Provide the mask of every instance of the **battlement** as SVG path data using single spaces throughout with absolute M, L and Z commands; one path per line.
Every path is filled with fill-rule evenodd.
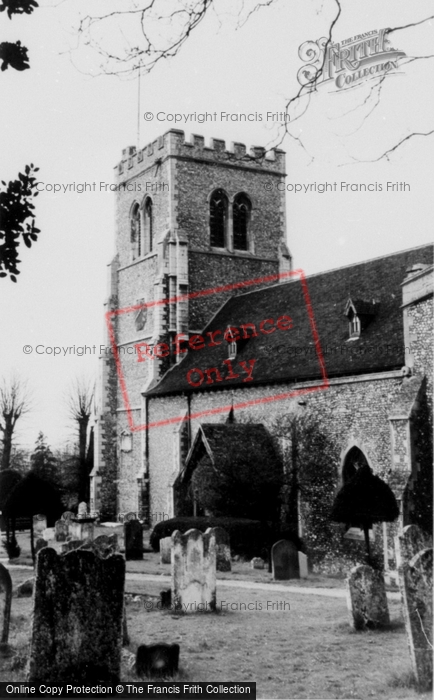
M 285 152 L 279 149 L 273 149 L 267 153 L 265 147 L 252 146 L 248 154 L 244 144 L 232 141 L 230 149 L 226 149 L 226 142 L 220 139 L 212 138 L 209 146 L 205 146 L 205 138 L 200 135 L 192 134 L 189 141 L 185 141 L 185 134 L 183 130 L 171 129 L 137 152 L 135 145 L 122 150 L 122 159 L 115 167 L 115 174 L 119 181 L 126 180 L 168 157 L 189 158 L 206 161 L 264 170 L 285 175 Z

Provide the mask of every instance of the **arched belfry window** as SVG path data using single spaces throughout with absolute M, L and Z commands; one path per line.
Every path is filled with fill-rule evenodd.
M 210 201 L 210 243 L 211 247 L 221 248 L 225 248 L 226 244 L 228 211 L 228 200 L 226 195 L 223 190 L 218 189 L 213 192 Z
M 140 208 L 138 203 L 135 203 L 132 209 L 130 225 L 131 225 L 131 233 L 130 235 L 132 251 L 132 255 L 133 261 L 136 257 L 140 257 L 142 254 L 141 215 Z
M 249 199 L 245 194 L 241 193 L 235 197 L 233 205 L 233 244 L 234 250 L 248 250 L 248 232 L 251 210 L 251 203 Z
M 144 216 L 145 232 L 147 243 L 147 252 L 151 252 L 153 250 L 154 242 L 154 231 L 153 208 L 153 203 L 151 199 L 147 198 L 144 205 Z

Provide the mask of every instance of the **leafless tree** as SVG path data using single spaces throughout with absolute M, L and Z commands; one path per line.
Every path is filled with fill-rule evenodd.
M 13 437 L 17 421 L 22 416 L 30 410 L 30 396 L 26 382 L 15 375 L 14 375 L 8 380 L 4 378 L 0 385 L 0 430 L 2 434 L 2 453 L 0 467 L 0 471 L 10 468 Z
M 87 3 L 85 13 L 78 21 L 78 45 L 95 50 L 100 58 L 100 73 L 132 78 L 136 73 L 139 67 L 142 75 L 153 70 L 160 61 L 175 57 L 187 40 L 212 10 L 225 21 L 228 15 L 237 18 L 238 29 L 243 27 L 252 15 L 278 2 L 278 0 L 237 0 L 225 5 L 225 0 L 131 0 L 119 2 L 112 0 L 105 11 L 92 13 L 92 3 Z M 286 137 L 292 138 L 313 160 L 312 154 L 308 153 L 303 139 L 297 128 L 312 103 L 318 96 L 318 89 L 323 75 L 328 49 L 333 47 L 335 29 L 339 19 L 347 7 L 341 0 L 330 0 L 329 3 L 320 2 L 318 13 L 331 14 L 322 41 L 322 59 L 316 65 L 296 94 L 285 100 L 285 110 L 290 119 L 281 124 L 279 135 L 270 146 L 270 150 L 279 146 Z M 355 108 L 361 116 L 361 124 L 356 130 L 357 132 L 375 110 L 383 97 L 385 75 L 381 75 L 372 81 L 367 96 L 363 96 Z M 381 150 L 378 156 L 368 159 L 372 162 L 387 158 L 411 139 L 433 135 L 434 129 L 406 128 L 405 132 L 394 136 L 390 146 Z M 421 17 L 415 6 L 415 21 L 401 27 L 390 27 L 387 31 L 388 37 L 411 28 L 429 23 L 434 17 Z M 401 64 L 434 59 L 433 55 L 409 56 Z M 361 162 L 358 158 L 349 155 L 349 162 Z
M 90 470 L 87 460 L 87 438 L 89 422 L 93 411 L 94 393 L 94 382 L 88 379 L 82 377 L 77 379 L 72 383 L 67 395 L 66 400 L 69 416 L 78 425 L 78 438 L 80 470 L 79 487 L 79 500 L 83 501 L 88 499 L 88 479 Z

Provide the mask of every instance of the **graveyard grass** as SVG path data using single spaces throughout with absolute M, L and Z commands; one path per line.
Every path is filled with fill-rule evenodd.
M 399 601 L 389 601 L 391 623 L 388 630 L 355 632 L 349 626 L 345 599 L 269 590 L 217 586 L 218 614 L 200 613 L 186 615 L 155 609 L 160 591 L 167 588 L 167 582 L 127 580 L 126 592 L 140 597 L 130 596 L 126 606 L 130 641 L 129 651 L 134 655 L 139 645 L 163 642 L 180 644 L 180 671 L 176 680 L 187 683 L 222 681 L 257 681 L 258 698 L 308 698 L 412 699 L 428 700 L 432 695 L 418 693 L 413 685 L 409 653 Z M 10 641 L 16 652 L 14 656 L 1 659 L 0 681 L 24 681 L 30 631 L 31 599 L 13 596 Z M 158 554 L 145 553 L 144 562 L 127 562 L 127 571 L 170 574 L 170 565 L 160 565 Z M 217 579 L 271 580 L 267 572 L 250 570 L 248 563 L 236 563 L 234 574 L 220 574 Z M 304 582 L 289 581 L 289 585 L 306 586 L 343 587 L 343 581 L 318 577 Z M 11 569 L 14 588 L 32 575 L 32 570 Z M 122 681 L 138 681 L 124 654 Z M 280 600 L 290 604 L 290 609 L 278 610 Z M 254 610 L 242 610 L 242 604 L 250 603 Z M 223 600 L 228 606 L 221 611 Z

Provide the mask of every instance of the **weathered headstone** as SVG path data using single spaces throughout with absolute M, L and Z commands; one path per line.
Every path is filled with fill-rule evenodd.
M 69 552 L 80 548 L 84 544 L 84 540 L 75 540 L 71 539 L 71 540 L 61 544 L 61 554 L 65 554 Z
M 124 515 L 124 522 L 132 521 L 133 520 L 137 520 L 137 514 L 134 512 L 130 512 Z
M 86 502 L 80 502 L 78 506 L 78 511 L 77 518 L 79 519 L 83 519 L 88 517 L 88 511 Z
M 64 519 L 61 519 L 55 522 L 55 538 L 57 542 L 62 542 L 66 541 L 66 538 L 69 534 L 69 525 L 68 521 Z
M 390 623 L 384 578 L 382 572 L 378 571 L 367 565 L 359 565 L 351 569 L 349 577 L 346 579 L 347 597 L 347 607 L 349 612 L 350 624 L 355 630 L 372 629 L 384 627 Z
M 56 539 L 55 538 L 55 528 L 46 528 L 42 533 L 42 537 L 46 540 L 48 541 Z
M 84 519 L 71 520 L 69 523 L 69 532 L 70 536 L 74 539 L 88 540 L 92 540 L 94 535 L 94 522 L 83 518 Z
M 171 564 L 172 537 L 166 537 L 160 539 L 159 543 L 160 555 L 160 564 Z
M 100 556 L 104 558 L 119 551 L 118 549 L 117 534 L 113 534 L 111 535 L 101 535 L 93 540 L 89 540 L 81 544 L 81 549 L 89 549 Z
M 7 568 L 0 563 L 0 644 L 8 644 L 11 606 L 12 592 L 12 582 L 10 574 Z
M 299 551 L 298 554 L 299 566 L 299 570 L 300 578 L 307 578 L 308 576 L 308 561 L 307 557 L 303 552 Z
M 35 554 L 36 554 L 43 548 L 48 546 L 48 543 L 44 538 L 40 537 L 36 539 L 35 546 Z
M 45 515 L 41 514 L 33 515 L 33 532 L 35 537 L 41 536 L 43 532 L 47 527 L 47 519 Z
M 297 578 L 299 578 L 299 564 L 297 547 L 291 541 L 285 540 L 280 540 L 274 544 L 271 551 L 273 579 L 276 580 L 287 580 Z
M 125 556 L 126 560 L 139 560 L 143 559 L 143 528 L 141 523 L 136 519 L 132 520 L 126 520 L 124 523 L 124 536 Z
M 172 599 L 175 609 L 185 612 L 210 611 L 215 610 L 216 606 L 216 549 L 215 536 L 211 533 L 203 533 L 196 529 L 191 529 L 182 535 L 177 529 L 172 535 Z
M 104 560 L 90 551 L 76 550 L 60 556 L 51 548 L 46 547 L 37 556 L 29 672 L 29 683 L 51 683 L 63 677 L 79 683 L 100 681 L 119 682 L 122 641 L 122 627 L 124 600 L 125 560 L 121 555 L 114 555 Z
M 71 511 L 66 511 L 62 514 L 61 518 L 64 520 L 69 521 L 73 519 L 75 517 L 73 512 Z
M 15 588 L 14 592 L 17 597 L 28 597 L 32 596 L 34 587 L 34 577 L 31 577 L 20 584 Z
M 255 557 L 251 560 L 250 565 L 251 563 L 251 568 L 254 569 L 263 570 L 265 567 L 265 563 L 263 559 L 259 557 Z
M 157 644 L 155 645 L 142 645 L 138 647 L 137 651 L 135 668 L 136 674 L 140 677 L 145 676 L 149 678 L 163 678 L 168 676 L 172 676 L 178 671 L 180 646 L 177 644 Z
M 412 558 L 409 563 L 404 563 L 399 571 L 399 579 L 403 603 L 404 617 L 412 665 L 417 683 L 420 690 L 428 690 L 432 687 L 433 669 L 433 600 L 432 596 L 433 576 L 433 549 L 423 549 Z
M 220 527 L 215 527 L 206 529 L 207 534 L 213 532 L 216 542 L 216 567 L 217 571 L 226 572 L 231 570 L 231 559 L 230 540 L 228 532 Z
M 396 564 L 398 569 L 404 564 L 408 564 L 413 557 L 420 551 L 427 548 L 432 548 L 432 538 L 426 534 L 416 525 L 412 523 L 412 525 L 405 526 L 395 539 Z

